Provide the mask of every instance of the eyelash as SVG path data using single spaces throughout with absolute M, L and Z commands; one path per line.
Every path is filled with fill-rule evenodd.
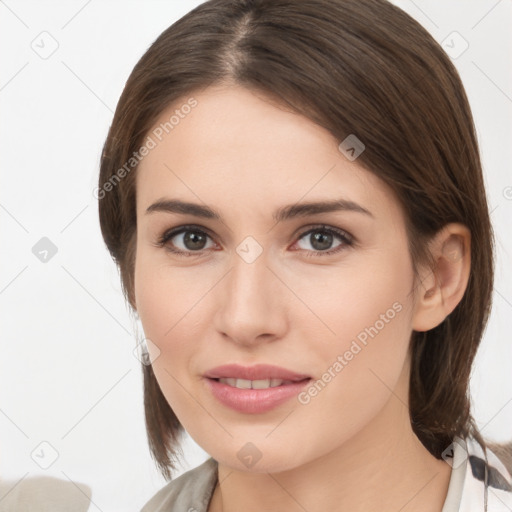
M 313 227 L 299 235 L 297 241 L 309 234 L 316 232 L 322 232 L 331 234 L 339 238 L 343 243 L 332 249 L 324 251 L 314 251 L 299 249 L 297 250 L 306 252 L 305 256 L 309 258 L 318 256 L 320 257 L 329 256 L 337 253 L 354 245 L 355 241 L 353 236 L 342 230 L 324 225 L 319 225 Z M 168 241 L 177 235 L 189 231 L 203 235 L 207 237 L 211 238 L 209 234 L 197 226 L 191 225 L 185 225 L 165 231 L 155 244 L 161 248 L 165 247 L 166 250 L 181 257 L 186 257 L 195 256 L 203 251 L 187 251 L 177 250 L 166 245 Z

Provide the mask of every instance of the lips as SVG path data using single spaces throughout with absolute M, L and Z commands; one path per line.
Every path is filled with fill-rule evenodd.
M 310 376 L 273 365 L 260 364 L 248 367 L 235 364 L 229 364 L 213 368 L 205 373 L 203 381 L 208 391 L 216 398 L 218 402 L 240 413 L 251 414 L 259 414 L 267 412 L 286 402 L 298 394 L 311 380 Z
M 294 372 L 287 369 L 272 365 L 260 364 L 248 367 L 235 364 L 229 364 L 213 368 L 205 373 L 204 377 L 212 379 L 230 378 L 235 379 L 240 379 L 252 381 L 261 380 L 279 379 L 285 381 L 298 382 L 312 378 L 308 375 Z

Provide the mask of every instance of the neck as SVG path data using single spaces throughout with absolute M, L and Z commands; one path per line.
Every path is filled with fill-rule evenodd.
M 447 463 L 432 456 L 415 435 L 411 426 L 406 397 L 396 394 L 398 386 L 378 416 L 362 430 L 332 451 L 305 464 L 287 471 L 276 473 L 258 473 L 238 471 L 220 464 L 218 468 L 218 484 L 210 502 L 209 512 L 254 512 L 262 510 L 269 512 L 286 510 L 292 512 L 322 512 L 326 510 L 360 512 L 371 510 L 396 510 L 402 512 L 441 512 L 447 493 L 452 469 Z M 404 372 L 401 379 L 407 390 L 408 373 Z

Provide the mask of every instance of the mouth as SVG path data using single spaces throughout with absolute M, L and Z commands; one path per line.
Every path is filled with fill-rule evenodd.
M 252 366 L 244 366 L 236 364 L 228 364 L 213 368 L 205 373 L 204 377 L 212 379 L 226 379 L 226 383 L 238 387 L 232 380 L 239 381 L 242 386 L 248 386 L 247 381 L 267 387 L 279 386 L 284 382 L 298 382 L 312 377 L 302 373 L 298 373 L 288 369 L 273 365 L 259 364 Z M 266 381 L 269 381 L 268 386 Z
M 206 377 L 203 381 L 206 385 L 208 392 L 216 399 L 217 403 L 239 413 L 248 414 L 261 414 L 270 411 L 297 396 L 308 384 L 313 379 L 309 377 L 298 380 L 268 379 L 253 380 L 228 378 L 216 378 Z
M 296 384 L 305 382 L 311 380 L 311 378 L 308 377 L 298 380 L 270 379 L 264 379 L 254 380 L 231 378 L 213 378 L 209 379 L 238 389 L 266 389 Z

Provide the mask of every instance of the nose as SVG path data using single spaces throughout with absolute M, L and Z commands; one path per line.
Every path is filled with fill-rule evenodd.
M 289 304 L 292 295 L 270 266 L 265 254 L 261 254 L 255 261 L 248 262 L 235 253 L 233 257 L 233 263 L 228 273 L 221 282 L 218 290 L 217 299 L 218 309 L 215 316 L 214 327 L 225 339 L 244 346 L 251 346 L 281 338 L 286 331 L 288 324 L 287 304 Z

